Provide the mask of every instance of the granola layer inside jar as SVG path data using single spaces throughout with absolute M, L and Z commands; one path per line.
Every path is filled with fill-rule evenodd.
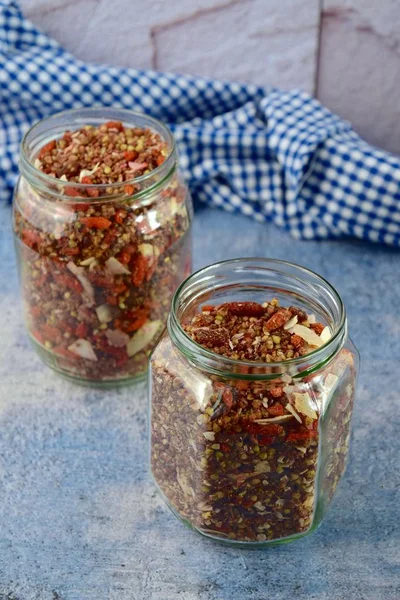
M 329 363 L 304 377 L 291 377 L 288 373 L 254 381 L 241 365 L 233 378 L 214 375 L 191 364 L 165 335 L 153 353 L 152 366 L 151 461 L 154 478 L 169 505 L 180 518 L 202 533 L 216 538 L 240 542 L 269 542 L 304 534 L 318 522 L 317 505 L 321 514 L 329 502 L 345 467 L 349 441 L 349 425 L 354 395 L 355 369 L 351 352 L 342 348 Z M 194 341 L 216 354 L 240 361 L 263 361 L 270 365 L 310 354 L 329 340 L 331 330 L 297 306 L 281 307 L 275 299 L 262 305 L 254 302 L 239 302 L 203 306 L 203 310 L 182 324 L 184 330 Z
M 110 121 L 97 126 L 90 125 L 69 131 L 45 144 L 31 158 L 32 165 L 38 172 L 39 184 L 22 176 L 16 190 L 14 204 L 14 228 L 20 263 L 23 297 L 28 330 L 43 360 L 62 373 L 78 379 L 94 382 L 126 380 L 145 374 L 149 354 L 164 328 L 172 295 L 177 286 L 191 271 L 191 243 L 190 236 L 191 206 L 187 188 L 176 171 L 175 165 L 166 173 L 158 174 L 171 149 L 161 135 L 149 128 L 129 127 L 118 121 Z

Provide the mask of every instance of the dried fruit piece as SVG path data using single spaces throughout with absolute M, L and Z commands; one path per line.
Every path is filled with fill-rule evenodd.
M 325 327 L 322 323 L 316 322 L 318 323 L 311 323 L 310 325 L 311 329 L 316 332 L 316 334 L 320 336 Z
M 85 217 L 81 218 L 81 223 L 85 225 L 90 228 L 97 229 L 108 229 L 111 225 L 111 221 L 104 217 L 96 216 L 94 217 Z
M 210 347 L 217 347 L 224 346 L 228 342 L 229 336 L 228 331 L 224 328 L 215 329 L 211 329 L 206 327 L 202 327 L 195 330 L 195 338 L 198 343 Z
M 261 305 L 255 302 L 249 302 L 232 302 L 223 304 L 219 307 L 225 309 L 229 311 L 233 315 L 240 316 L 257 317 L 262 317 L 265 313 L 265 308 Z
M 291 318 L 291 313 L 286 309 L 281 308 L 271 316 L 269 320 L 265 323 L 265 327 L 267 331 L 272 331 L 280 328 L 284 326 L 287 321 Z

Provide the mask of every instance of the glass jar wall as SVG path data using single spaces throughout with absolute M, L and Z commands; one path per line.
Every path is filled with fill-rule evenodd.
M 22 143 L 20 164 L 21 176 L 15 190 L 13 222 L 27 328 L 35 347 L 45 363 L 59 372 L 80 382 L 101 385 L 123 383 L 144 374 L 147 369 L 148 356 L 165 325 L 172 295 L 178 285 L 191 272 L 191 232 L 192 206 L 188 190 L 179 173 L 177 155 L 172 135 L 163 124 L 142 114 L 120 109 L 97 108 L 67 111 L 41 121 L 28 132 Z M 92 170 L 82 169 L 78 159 L 81 152 L 89 162 L 95 152 L 100 158 Z M 131 180 L 123 179 L 123 167 L 131 174 Z M 108 179 L 113 169 L 119 171 L 113 182 Z M 151 152 L 145 149 L 151 143 Z
M 210 266 L 189 277 L 175 293 L 166 331 L 152 354 L 150 375 L 151 391 L 151 468 L 156 483 L 168 505 L 181 520 L 202 534 L 225 542 L 255 546 L 289 541 L 309 533 L 319 524 L 344 472 L 349 447 L 350 425 L 358 366 L 358 353 L 348 337 L 345 310 L 339 295 L 330 284 L 317 275 L 301 267 L 280 261 L 257 259 L 239 259 Z M 293 305 L 330 327 L 331 337 L 323 345 L 307 355 L 280 362 L 260 362 L 233 360 L 199 345 L 184 330 L 183 326 L 206 305 L 204 324 L 208 323 L 210 306 L 228 302 L 256 302 L 260 305 L 273 299 L 283 306 Z

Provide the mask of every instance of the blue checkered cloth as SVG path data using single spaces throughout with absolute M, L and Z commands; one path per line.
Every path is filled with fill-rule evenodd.
M 349 236 L 400 246 L 400 159 L 366 143 L 354 132 L 349 124 L 331 113 L 317 101 L 302 91 L 283 91 L 246 84 L 209 80 L 202 78 L 88 64 L 78 60 L 24 18 L 17 4 L 12 0 L 0 0 L 0 198 L 9 202 L 18 174 L 17 163 L 21 137 L 34 122 L 57 111 L 85 106 L 116 106 L 143 111 L 168 123 L 175 135 L 180 153 L 180 164 L 195 199 L 231 212 L 243 213 L 259 221 L 272 221 L 298 238 L 319 239 Z

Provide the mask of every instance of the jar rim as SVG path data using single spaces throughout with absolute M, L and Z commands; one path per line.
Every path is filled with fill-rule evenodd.
M 163 163 L 148 173 L 132 179 L 122 182 L 123 186 L 135 184 L 142 184 L 160 175 L 160 179 L 153 184 L 133 194 L 128 198 L 138 199 L 150 193 L 172 175 L 176 168 L 176 144 L 174 136 L 168 126 L 160 120 L 141 112 L 117 107 L 102 107 L 85 107 L 61 111 L 43 118 L 30 127 L 23 137 L 20 146 L 20 171 L 23 176 L 28 176 L 48 186 L 56 185 L 61 190 L 67 187 L 79 190 L 84 189 L 100 189 L 109 188 L 114 190 L 122 187 L 120 182 L 105 184 L 87 184 L 65 181 L 47 174 L 35 167 L 29 156 L 28 146 L 29 138 L 33 138 L 42 124 L 49 124 L 50 127 L 62 118 L 69 117 L 78 123 L 78 115 L 80 115 L 81 126 L 88 125 L 91 121 L 100 124 L 113 120 L 120 116 L 120 120 L 127 123 L 135 119 L 146 121 L 149 127 L 153 126 L 155 130 L 160 129 L 163 136 L 168 145 L 169 153 Z M 120 196 L 117 194 L 111 194 L 91 199 L 91 203 L 103 202 L 109 198 L 116 200 Z M 76 202 L 81 203 L 83 197 L 67 197 L 69 203 Z
M 206 364 L 206 368 L 217 375 L 233 378 L 252 379 L 276 378 L 280 373 L 291 373 L 293 377 L 301 377 L 318 370 L 333 358 L 344 344 L 347 334 L 347 320 L 345 307 L 342 298 L 333 285 L 323 277 L 312 270 L 292 262 L 283 260 L 255 257 L 247 257 L 224 260 L 204 267 L 191 274 L 177 289 L 172 299 L 170 312 L 167 325 L 170 336 L 174 344 L 191 360 L 199 365 Z M 289 268 L 312 277 L 331 293 L 337 304 L 339 316 L 335 329 L 330 339 L 320 347 L 303 356 L 277 362 L 269 362 L 232 359 L 214 352 L 202 346 L 193 340 L 185 331 L 177 314 L 182 293 L 192 284 L 195 279 L 202 275 L 210 281 L 213 275 L 213 270 L 231 266 L 239 266 L 247 262 L 268 269 L 268 267 L 278 269 Z M 241 369 L 248 369 L 252 372 L 248 374 L 234 372 Z M 217 361 L 222 368 L 214 367 Z

